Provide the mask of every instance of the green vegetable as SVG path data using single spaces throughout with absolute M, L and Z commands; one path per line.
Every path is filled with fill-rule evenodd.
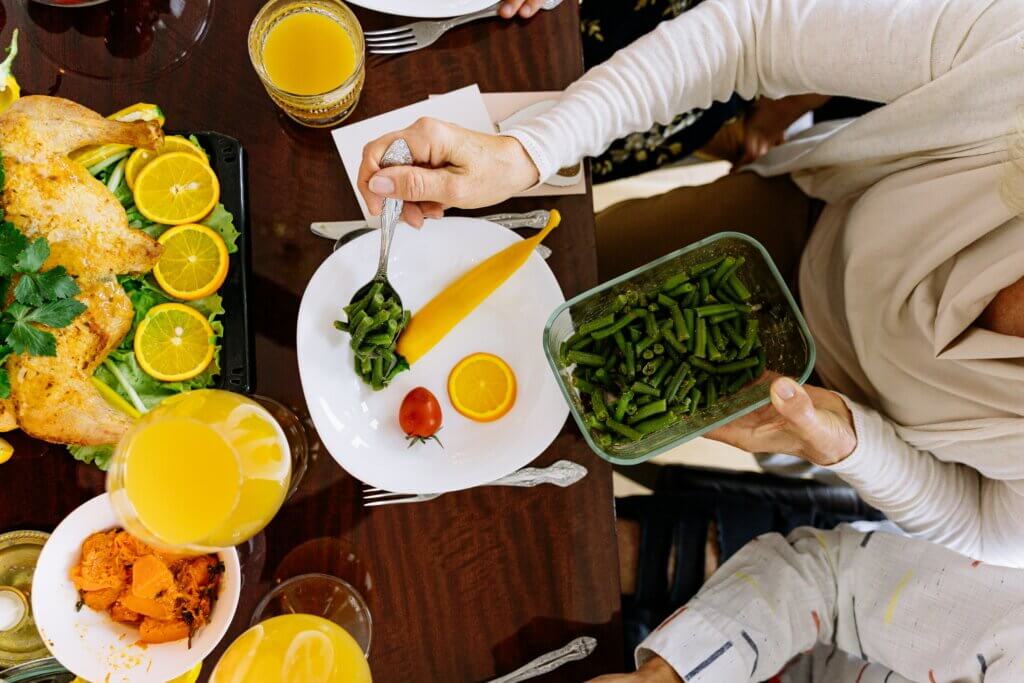
M 605 357 L 597 354 L 580 351 L 570 351 L 567 355 L 567 362 L 596 367 L 603 367 L 606 361 Z
M 614 420 L 609 420 L 604 424 L 609 428 L 630 441 L 637 441 L 641 439 L 643 435 L 638 431 L 626 425 Z
M 19 29 L 15 28 L 12 33 L 11 41 L 10 45 L 6 48 L 7 54 L 6 58 L 0 63 L 0 91 L 6 90 L 7 85 L 6 82 L 11 73 L 14 60 L 18 53 L 18 43 Z
M 73 298 L 80 291 L 76 282 L 59 266 L 46 271 L 40 271 L 50 252 L 48 241 L 43 236 L 31 241 L 10 222 L 3 219 L 0 211 L 0 299 L 3 305 L 0 318 L 0 398 L 10 397 L 10 385 L 4 360 L 12 353 L 39 356 L 56 356 L 56 337 L 46 328 L 57 329 L 66 327 L 87 307 Z M 16 279 L 12 300 L 7 302 L 11 284 Z M 0 169 L 0 190 L 3 186 L 4 176 Z
M 655 415 L 665 412 L 668 409 L 667 402 L 663 399 L 651 402 L 645 405 L 636 412 L 633 416 L 629 418 L 628 423 L 631 425 L 644 420 Z
M 613 446 L 641 439 L 707 409 L 760 376 L 765 371 L 765 357 L 758 334 L 757 306 L 747 304 L 752 295 L 739 278 L 745 262 L 743 257 L 720 257 L 669 277 L 646 292 L 631 287 L 615 295 L 611 312 L 580 326 L 563 346 L 563 361 L 576 364 L 571 378 L 584 400 L 583 421 L 594 433 L 595 442 Z
M 350 346 L 354 355 L 354 365 L 358 375 L 375 391 L 382 390 L 401 372 L 409 368 L 407 361 L 395 352 L 399 336 L 408 324 L 411 313 L 402 308 L 395 297 L 383 294 L 383 283 L 376 281 L 361 299 L 342 308 L 348 321 L 335 321 L 335 328 L 350 335 Z
M 150 276 L 135 276 L 121 275 L 118 280 L 132 304 L 134 313 L 132 326 L 118 348 L 113 351 L 96 370 L 94 377 L 102 381 L 142 412 L 147 412 L 167 398 L 184 392 L 214 386 L 220 373 L 221 340 L 224 333 L 223 325 L 219 319 L 224 312 L 222 298 L 217 294 L 195 301 L 181 302 L 198 310 L 209 320 L 217 342 L 213 360 L 203 373 L 189 380 L 178 382 L 162 382 L 151 377 L 140 368 L 134 356 L 133 343 L 138 324 L 155 305 L 177 301 L 164 293 Z M 115 156 L 113 162 L 101 164 L 93 174 L 108 187 L 126 210 L 130 227 L 141 230 L 156 239 L 170 227 L 150 222 L 137 211 L 134 202 L 134 197 L 123 176 L 120 160 Z M 202 222 L 223 237 L 229 254 L 238 251 L 237 242 L 240 234 L 234 225 L 234 218 L 221 203 Z M 78 460 L 96 465 L 99 469 L 106 469 L 113 454 L 113 446 L 68 446 L 69 452 Z M 193 136 L 192 141 L 201 149 L 197 140 Z

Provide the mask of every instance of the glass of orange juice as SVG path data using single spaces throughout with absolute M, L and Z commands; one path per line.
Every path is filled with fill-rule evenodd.
M 123 528 L 147 543 L 177 551 L 204 553 L 240 544 L 258 534 L 278 512 L 305 466 L 307 449 L 304 434 L 275 418 L 267 407 L 250 398 L 227 391 L 199 390 L 170 397 L 140 419 L 118 444 L 107 476 L 107 488 Z M 264 399 L 268 407 L 277 412 L 287 408 Z
M 250 28 L 248 46 L 251 61 L 269 95 L 286 114 L 301 124 L 313 127 L 327 127 L 337 124 L 349 116 L 357 104 L 365 78 L 364 37 L 360 24 L 351 10 L 339 0 L 271 0 L 258 13 Z
M 218 662 L 210 678 L 210 683 L 264 683 L 269 680 L 284 683 L 372 683 L 371 672 L 363 653 L 354 639 L 340 626 L 319 616 L 307 614 L 287 614 L 274 617 L 253 626 L 234 641 Z

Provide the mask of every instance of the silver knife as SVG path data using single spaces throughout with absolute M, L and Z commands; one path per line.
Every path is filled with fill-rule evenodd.
M 352 221 L 314 222 L 310 224 L 311 231 L 318 236 L 335 241 L 335 250 L 347 242 L 360 236 L 364 232 L 374 229 L 365 221 L 356 220 Z M 495 214 L 481 218 L 510 229 L 519 228 L 542 228 L 547 225 L 551 213 L 546 210 L 536 210 L 525 213 L 515 213 Z M 549 259 L 553 252 L 549 247 L 543 244 L 538 244 L 534 250 L 545 260 Z M 343 240 L 347 235 L 350 240 Z
M 508 228 L 543 228 L 549 220 L 550 212 L 546 210 L 538 210 L 525 213 L 504 213 L 481 217 L 483 220 L 498 223 Z M 348 221 L 312 222 L 309 227 L 313 233 L 321 237 L 334 240 L 338 240 L 346 234 L 353 231 L 372 227 L 364 220 L 352 220 Z

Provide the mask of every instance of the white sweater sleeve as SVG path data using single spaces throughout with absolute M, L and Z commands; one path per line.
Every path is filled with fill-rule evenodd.
M 1024 517 L 1024 497 L 1009 482 L 985 478 L 976 470 L 962 464 L 940 461 L 930 453 L 916 450 L 898 436 L 893 426 L 877 412 L 847 400 L 856 428 L 858 445 L 852 454 L 830 469 L 855 488 L 865 501 L 882 511 L 907 533 L 945 546 L 970 557 L 990 563 L 1024 568 L 1024 526 L 1019 523 Z
M 696 8 L 662 24 L 569 87 L 555 108 L 507 132 L 522 143 L 544 178 L 587 155 L 599 154 L 614 140 L 636 131 L 647 130 L 654 122 L 667 123 L 677 114 L 696 108 L 707 108 L 714 100 L 727 100 L 735 91 L 748 98 L 760 94 L 775 97 L 806 93 L 845 95 L 886 103 L 941 76 L 951 67 L 976 19 L 993 0 L 708 0 Z
M 829 531 L 800 527 L 786 539 L 777 534 L 765 534 L 747 544 L 723 565 L 692 600 L 651 633 L 635 652 L 638 665 L 657 655 L 666 661 L 686 683 L 744 683 L 767 680 L 782 669 L 793 657 L 822 643 L 901 675 L 894 677 L 865 664 L 853 667 L 829 666 L 830 656 L 814 679 L 836 683 L 864 683 L 884 680 L 1009 682 L 1021 680 L 1024 640 L 1021 617 L 1024 612 L 1024 593 L 1018 570 L 985 565 L 976 566 L 951 550 L 907 537 L 878 531 L 865 534 L 845 525 Z

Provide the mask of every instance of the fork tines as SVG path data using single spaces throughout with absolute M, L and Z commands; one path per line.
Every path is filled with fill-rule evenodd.
M 376 31 L 369 31 L 364 33 L 366 45 L 372 54 L 397 54 L 418 49 L 425 46 L 418 40 L 413 24 L 404 26 Z

